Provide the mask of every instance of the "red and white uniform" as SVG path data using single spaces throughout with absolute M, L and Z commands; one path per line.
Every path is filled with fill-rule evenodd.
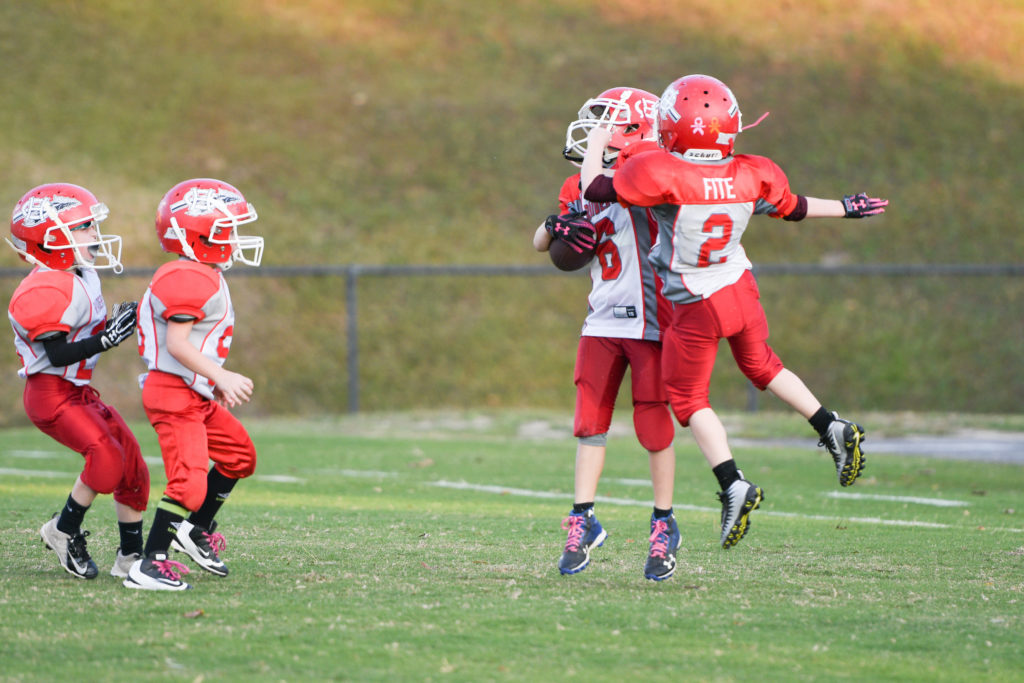
M 81 480 L 99 494 L 112 494 L 116 501 L 139 511 L 146 510 L 149 494 L 149 475 L 136 438 L 117 411 L 100 400 L 99 393 L 89 384 L 100 354 L 65 367 L 51 365 L 40 337 L 55 331 L 66 333 L 68 342 L 74 342 L 104 331 L 106 311 L 99 278 L 93 269 L 84 268 L 79 271 L 58 271 L 37 267 L 20 284 L 11 298 L 8 314 L 14 333 L 15 348 L 23 364 L 17 375 L 26 380 L 23 401 L 27 415 L 40 430 L 86 458 Z
M 742 154 L 711 162 L 694 162 L 665 151 L 652 151 L 632 157 L 617 172 L 612 183 L 623 206 L 650 207 L 658 225 L 659 235 L 650 259 L 664 282 L 663 295 L 676 306 L 662 344 L 665 379 L 676 415 L 685 427 L 693 412 L 708 405 L 707 390 L 719 339 L 727 338 L 739 367 L 755 386 L 763 390 L 784 366 L 767 343 L 768 328 L 748 259 L 740 241 L 754 213 L 780 218 L 792 212 L 799 202 L 782 170 L 768 158 Z
M 212 381 L 184 367 L 167 351 L 167 326 L 173 316 L 186 316 L 194 321 L 188 340 L 206 357 L 222 367 L 228 355 L 234 327 L 234 313 L 227 284 L 220 269 L 183 259 L 162 265 L 155 273 L 139 307 L 139 351 L 149 370 L 144 379 L 143 407 L 158 436 L 168 481 L 165 494 L 191 511 L 198 510 L 205 498 L 208 464 L 211 459 L 223 475 L 237 479 L 250 476 L 255 471 L 256 449 L 244 426 L 227 408 L 215 401 Z
M 579 187 L 580 175 L 576 174 L 565 181 L 559 196 L 560 212 L 584 211 L 597 230 L 598 247 L 590 268 L 592 287 L 588 297 L 588 312 L 581 334 L 588 336 L 634 339 L 660 340 L 659 307 L 659 283 L 648 258 L 657 227 L 645 208 L 626 208 L 616 203 L 595 203 L 582 199 Z
M 615 203 L 595 203 L 583 199 L 580 193 L 578 173 L 564 181 L 559 198 L 560 212 L 584 211 L 596 228 L 598 243 L 595 257 L 590 266 L 592 286 L 588 299 L 588 313 L 582 329 L 574 375 L 577 392 L 574 433 L 578 438 L 603 434 L 609 429 L 617 395 L 627 367 L 631 367 L 634 425 L 639 442 L 650 451 L 662 450 L 671 444 L 674 432 L 661 377 L 659 313 L 664 314 L 665 308 L 659 292 L 659 281 L 647 257 L 657 230 L 647 209 L 627 208 Z
M 107 312 L 98 275 L 93 269 L 83 268 L 80 272 L 51 270 L 37 267 L 19 284 L 11 299 L 8 315 L 15 333 L 15 347 L 23 365 L 18 373 L 23 379 L 37 372 L 59 376 L 78 386 L 88 385 L 99 358 L 99 353 L 68 367 L 55 367 L 50 363 L 39 336 L 55 331 L 67 333 L 67 342 L 79 341 L 103 331 Z
M 207 399 L 214 398 L 212 382 L 207 378 L 197 374 L 182 365 L 166 349 L 167 322 L 173 315 L 189 316 L 195 320 L 188 339 L 204 356 L 222 367 L 230 349 L 234 323 L 234 311 L 226 281 L 219 269 L 182 259 L 161 266 L 156 272 L 140 303 L 138 328 L 139 336 L 139 350 L 149 370 L 156 370 L 181 377 L 185 385 Z

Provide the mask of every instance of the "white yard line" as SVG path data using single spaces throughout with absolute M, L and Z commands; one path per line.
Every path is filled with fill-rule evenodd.
M 71 482 L 79 474 L 75 472 L 62 472 L 42 470 L 31 470 L 11 468 L 0 468 L 0 475 L 19 476 L 31 476 L 51 478 L 67 478 Z
M 841 522 L 851 522 L 895 526 L 949 529 L 962 527 L 941 523 L 936 523 L 908 520 L 885 519 L 874 517 L 859 517 L 816 515 L 763 510 L 758 510 L 757 515 Z M 443 488 L 475 491 L 500 495 L 513 495 L 536 498 L 564 500 L 571 500 L 571 494 L 506 487 L 495 485 L 487 485 L 439 480 L 429 484 Z M 650 507 L 652 502 L 623 498 L 598 497 L 597 503 L 638 507 Z M 673 509 L 721 514 L 721 508 L 707 507 L 683 504 L 676 504 Z M 1024 533 L 1024 528 L 987 528 L 992 531 L 1004 531 L 1016 533 Z
M 11 450 L 6 453 L 12 457 L 30 459 L 53 459 L 61 456 L 62 454 L 54 451 L 36 450 Z M 67 451 L 63 454 L 68 454 L 72 452 Z
M 827 497 L 841 499 L 870 500 L 911 503 L 940 507 L 966 507 L 970 505 L 970 502 L 935 498 L 926 498 L 907 496 L 899 496 L 875 494 L 869 494 L 853 492 L 831 491 L 824 494 Z
M 861 523 L 894 526 L 947 529 L 962 527 L 948 524 L 871 517 L 830 516 L 760 510 L 758 515 L 828 521 Z M 572 495 L 565 493 L 516 488 L 497 485 L 478 484 L 440 480 L 427 483 L 428 485 L 442 488 L 555 500 L 570 500 Z M 831 498 L 877 500 L 893 502 L 906 502 L 945 507 L 968 506 L 967 502 L 937 499 L 840 492 L 827 492 L 826 496 Z M 55 478 L 71 478 L 75 476 L 75 472 L 65 472 L 8 468 L 0 468 L 0 476 L 17 476 Z M 393 472 L 339 469 L 335 470 L 319 470 L 323 474 L 334 474 L 347 477 L 384 478 L 398 476 Z M 634 507 L 650 507 L 651 501 L 601 496 L 597 501 L 604 504 Z M 288 475 L 268 475 L 254 475 L 259 480 L 274 483 L 306 483 L 305 479 Z M 676 503 L 673 508 L 681 510 L 720 514 L 720 508 Z M 1000 527 L 992 527 L 987 530 L 1024 533 L 1024 529 Z M 617 483 L 646 484 L 645 480 L 634 480 L 622 479 Z

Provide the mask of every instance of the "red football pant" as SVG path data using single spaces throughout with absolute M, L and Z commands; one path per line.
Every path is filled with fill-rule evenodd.
M 23 402 L 27 415 L 40 430 L 60 443 L 83 456 L 86 463 L 80 478 L 85 485 L 100 494 L 112 494 L 115 501 L 141 512 L 147 508 L 150 486 L 149 473 L 136 438 L 117 411 L 100 400 L 98 392 L 90 385 L 78 386 L 56 375 L 37 373 L 27 377 L 23 394 Z
M 180 377 L 158 371 L 149 371 L 142 392 L 144 409 L 157 434 L 168 482 L 164 495 L 176 501 L 190 511 L 197 511 L 205 500 L 209 460 L 213 461 L 217 469 L 226 477 L 238 479 L 250 476 L 255 471 L 256 459 L 255 446 L 241 422 L 226 408 L 214 401 L 208 400 L 188 388 Z
M 769 332 L 757 285 L 752 272 L 748 270 L 736 283 L 720 290 L 708 298 L 694 303 L 674 305 L 671 323 L 663 333 L 662 362 L 666 388 L 672 408 L 681 425 L 688 426 L 690 417 L 698 410 L 710 407 L 709 396 L 710 380 L 720 339 L 727 339 L 734 357 L 741 371 L 758 389 L 763 390 L 785 366 L 767 343 Z
M 607 433 L 610 426 L 616 400 L 627 366 L 631 369 L 634 428 L 639 442 L 649 451 L 659 451 L 670 446 L 675 433 L 661 376 L 661 345 L 656 341 L 582 336 L 579 341 L 574 377 L 577 390 L 574 429 L 575 437 L 584 437 Z

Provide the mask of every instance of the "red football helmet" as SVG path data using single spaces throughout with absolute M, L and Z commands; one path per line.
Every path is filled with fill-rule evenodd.
M 123 267 L 120 262 L 121 236 L 100 234 L 99 224 L 109 215 L 108 208 L 88 190 L 77 185 L 66 183 L 51 183 L 38 186 L 27 192 L 17 203 L 13 212 L 10 226 L 13 240 L 6 240 L 26 262 L 57 270 L 65 270 L 76 267 L 84 267 L 122 271 Z M 95 239 L 78 241 L 71 232 L 95 227 Z M 89 255 L 88 259 L 80 254 L 83 247 Z M 96 262 L 102 256 L 104 261 Z
M 654 138 L 654 121 L 658 98 L 652 93 L 635 88 L 617 87 L 605 91 L 596 97 L 587 100 L 578 112 L 578 118 L 568 126 L 563 156 L 576 165 L 580 164 L 586 151 L 587 136 L 594 127 L 601 125 L 611 127 L 613 135 L 603 157 L 603 166 L 610 167 L 616 162 L 619 151 L 638 141 Z
M 155 223 L 158 239 L 164 251 L 178 254 L 201 263 L 221 265 L 225 270 L 236 261 L 253 266 L 260 266 L 265 241 L 260 236 L 239 236 L 237 230 L 238 226 L 256 221 L 258 217 L 254 208 L 234 186 L 219 180 L 207 178 L 197 178 L 181 182 L 167 192 L 158 206 Z
M 717 79 L 709 76 L 696 74 L 682 77 L 670 84 L 661 96 L 657 108 L 657 131 L 660 145 L 666 150 L 679 153 L 685 158 L 693 160 L 720 160 L 732 154 L 736 136 L 743 130 L 742 117 L 736 98 L 728 87 Z

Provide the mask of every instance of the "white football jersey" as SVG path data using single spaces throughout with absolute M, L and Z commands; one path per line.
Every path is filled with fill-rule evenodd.
M 78 386 L 89 384 L 100 354 L 96 354 L 77 363 L 63 367 L 55 367 L 49 361 L 43 343 L 36 339 L 48 332 L 66 332 L 68 342 L 76 342 L 104 331 L 107 312 L 98 275 L 92 268 L 82 268 L 77 271 L 60 271 L 36 267 L 20 284 L 13 295 L 9 307 L 8 314 L 14 333 L 15 347 L 23 366 L 17 373 L 23 378 L 38 373 L 60 376 Z
M 168 323 L 172 316 L 187 316 L 195 319 L 188 339 L 205 357 L 222 366 L 227 358 L 233 334 L 234 312 L 226 280 L 218 269 L 184 259 L 162 265 L 156 272 L 140 303 L 137 327 L 140 353 L 149 370 L 156 370 L 180 376 L 188 387 L 207 398 L 214 398 L 212 381 L 186 368 L 168 352 L 166 339 Z
M 597 231 L 598 246 L 590 268 L 592 286 L 588 299 L 588 313 L 580 333 L 584 336 L 639 339 L 660 341 L 660 329 L 658 319 L 660 284 L 649 260 L 653 237 L 657 234 L 657 226 L 648 210 L 640 207 L 626 208 L 617 203 L 606 204 L 590 202 L 579 197 L 577 184 L 574 200 L 568 192 L 572 186 L 569 179 L 563 187 L 562 202 L 571 210 L 584 210 Z

